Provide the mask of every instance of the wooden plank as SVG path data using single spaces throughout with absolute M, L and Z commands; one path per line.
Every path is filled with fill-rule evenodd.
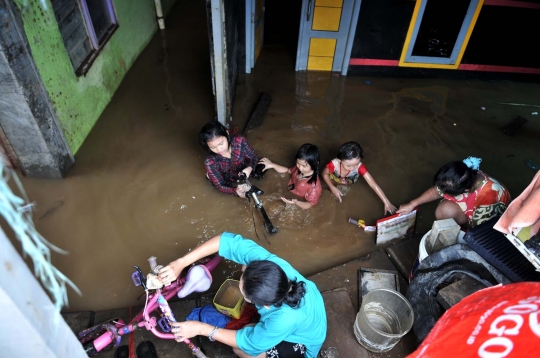
M 71 49 L 70 53 L 69 51 L 70 58 L 75 69 L 79 67 L 82 63 L 89 55 L 92 51 L 89 40 L 87 39 L 81 39 L 79 43 Z
M 79 6 L 77 1 L 69 0 L 51 0 L 51 4 L 52 4 L 65 47 L 67 51 L 74 69 L 78 68 L 88 56 L 91 52 L 92 48 L 80 7 Z
M 474 279 L 466 277 L 440 290 L 437 295 L 437 300 L 443 308 L 448 309 L 458 303 L 464 298 L 473 293 L 486 287 L 485 285 Z
M 59 28 L 62 35 L 64 39 L 68 37 L 71 34 L 76 31 L 80 28 L 85 28 L 84 21 L 80 13 L 75 8 L 64 20 L 63 22 L 59 23 Z
M 78 8 L 77 3 L 76 1 L 70 0 L 51 0 L 51 3 L 58 23 L 61 23 L 74 9 Z

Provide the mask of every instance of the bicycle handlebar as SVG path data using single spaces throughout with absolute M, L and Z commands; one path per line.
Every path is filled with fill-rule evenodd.
M 164 300 L 171 315 L 170 308 L 167 301 L 176 294 L 185 283 L 187 278 L 179 278 L 172 284 L 162 290 L 158 289 L 147 304 L 147 311 L 142 311 L 127 325 L 121 328 L 116 332 L 106 332 L 92 342 L 92 344 L 95 348 L 97 353 L 113 342 L 114 338 L 126 335 L 132 332 L 138 327 L 145 327 L 153 333 L 157 337 L 163 339 L 175 339 L 174 335 L 170 333 L 163 333 L 156 329 L 157 325 L 154 318 L 150 316 L 150 312 L 153 312 L 160 296 Z M 203 352 L 188 339 L 183 341 L 189 346 L 193 353 L 198 358 L 208 358 Z M 210 272 L 216 268 L 222 259 L 218 254 L 204 265 Z M 152 271 L 156 270 L 160 266 L 155 267 L 155 258 L 151 257 L 149 261 Z M 175 321 L 173 315 L 171 320 Z

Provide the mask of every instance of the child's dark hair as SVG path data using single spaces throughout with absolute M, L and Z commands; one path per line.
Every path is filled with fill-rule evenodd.
M 213 121 L 203 126 L 199 134 L 199 143 L 204 149 L 210 153 L 213 153 L 208 146 L 207 142 L 217 137 L 223 136 L 227 138 L 229 145 L 231 145 L 231 139 L 226 127 L 218 121 Z
M 282 268 L 274 262 L 266 260 L 257 260 L 249 263 L 246 268 L 242 276 L 243 284 L 243 292 L 246 298 L 256 305 L 261 306 L 274 306 L 279 307 L 284 303 L 294 308 L 298 306 L 306 291 L 304 281 L 298 282 L 289 280 Z
M 301 146 L 297 152 L 295 159 L 299 159 L 304 160 L 308 163 L 314 172 L 310 179 L 308 180 L 307 184 L 316 184 L 319 173 L 319 167 L 320 157 L 318 147 L 312 144 L 306 143 Z
M 442 193 L 454 196 L 462 194 L 466 191 L 472 189 L 473 186 L 476 179 L 477 170 L 470 168 L 462 161 L 454 161 L 444 165 L 444 166 L 439 169 L 434 178 L 434 183 Z
M 339 148 L 337 156 L 337 159 L 342 160 L 347 160 L 359 158 L 363 158 L 363 151 L 359 143 L 358 143 L 354 141 L 350 141 L 350 142 L 345 143 Z

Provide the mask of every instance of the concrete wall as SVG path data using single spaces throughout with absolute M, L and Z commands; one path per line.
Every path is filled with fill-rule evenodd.
M 72 66 L 66 50 L 49 0 L 21 0 L 15 2 L 19 8 L 24 28 L 36 66 L 48 94 L 72 152 L 76 153 L 118 87 L 131 65 L 150 40 L 157 29 L 154 2 L 150 0 L 114 0 L 119 27 L 105 46 L 85 76 L 77 77 Z M 164 9 L 168 11 L 175 0 L 164 0 Z
M 60 178 L 63 172 L 59 168 L 56 158 L 49 148 L 48 143 L 43 136 L 37 121 L 35 120 L 24 93 L 9 65 L 3 51 L 0 51 L 0 79 L 2 83 L 0 90 L 0 110 L 2 114 L 1 123 L 2 129 L 5 134 L 10 140 L 10 145 L 17 150 L 17 163 L 25 175 L 28 173 L 33 176 Z M 71 163 L 67 157 L 67 161 Z
M 30 47 L 23 30 L 22 20 L 14 4 L 8 0 L 0 0 L 0 140 L 0 144 L 6 151 L 12 164 L 20 168 L 24 175 L 55 178 L 60 178 L 73 163 L 73 155 L 64 136 L 54 110 L 31 55 Z

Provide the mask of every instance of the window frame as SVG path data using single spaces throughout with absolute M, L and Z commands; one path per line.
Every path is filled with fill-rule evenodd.
M 87 31 L 89 35 L 91 42 L 92 46 L 95 50 L 99 50 L 100 46 L 95 31 L 87 4 L 87 0 L 79 0 L 81 5 L 82 14 L 86 24 L 92 24 L 92 26 L 87 26 Z M 110 21 L 111 25 L 104 36 L 103 45 L 108 41 L 118 26 L 118 23 L 112 0 L 105 0 L 107 4 L 107 14 Z
M 463 22 L 457 39 L 450 56 L 446 57 L 412 56 L 413 47 L 414 48 L 426 6 L 429 0 L 417 0 L 412 18 L 409 27 L 407 35 L 400 59 L 399 64 L 400 67 L 438 68 L 445 69 L 457 69 L 459 66 L 464 53 L 482 7 L 485 0 L 471 0 L 469 7 Z
M 107 29 L 102 36 L 102 41 L 100 46 L 88 7 L 87 0 L 59 0 L 53 2 L 53 10 L 62 38 L 63 43 L 75 74 L 78 77 L 86 75 L 95 60 L 103 48 L 109 41 L 119 26 L 113 0 L 105 0 L 106 10 L 105 15 L 110 23 Z M 74 31 L 80 31 L 79 40 L 85 43 L 84 47 L 84 51 L 80 53 L 80 57 L 72 50 L 76 48 L 71 43 L 72 38 L 71 36 Z M 66 4 L 71 2 L 75 15 L 71 16 L 69 10 L 65 10 Z M 74 20 L 77 24 L 74 30 L 64 31 L 72 25 L 68 22 Z M 65 22 L 68 17 L 74 19 Z
M 111 25 L 104 36 L 100 47 L 95 31 L 87 4 L 87 0 L 78 0 L 80 7 L 82 16 L 84 20 L 84 25 L 90 41 L 91 51 L 87 56 L 75 70 L 75 74 L 78 76 L 84 76 L 89 70 L 91 66 L 103 48 L 108 42 L 114 33 L 119 28 L 118 20 L 114 6 L 113 0 L 105 0 L 107 5 L 107 14 L 111 23 Z

